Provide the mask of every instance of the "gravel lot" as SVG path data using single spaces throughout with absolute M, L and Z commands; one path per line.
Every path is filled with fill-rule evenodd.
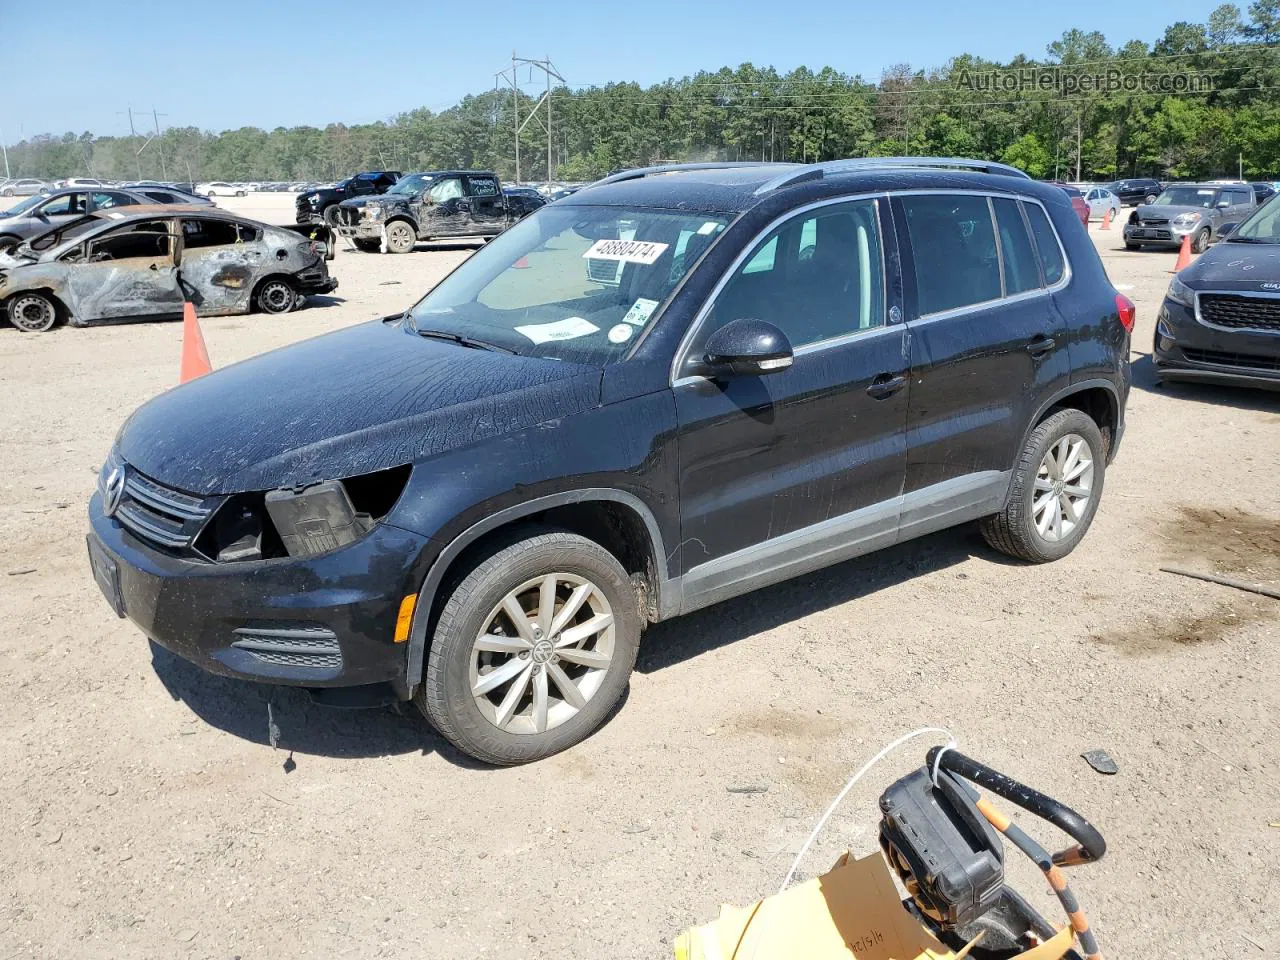
M 1073 556 L 1050 566 L 1021 566 L 993 553 L 969 527 L 936 535 L 650 629 L 625 705 L 600 733 L 563 755 L 517 770 L 480 769 L 449 749 L 413 712 L 330 712 L 287 690 L 274 696 L 280 749 L 268 746 L 268 690 L 208 676 L 159 650 L 107 608 L 87 569 L 84 512 L 100 462 L 125 415 L 177 381 L 181 325 L 148 324 L 26 335 L 0 327 L 0 681 L 6 694 L 0 702 L 0 958 L 496 957 L 663 958 L 678 931 L 775 888 L 813 822 L 853 769 L 891 738 L 921 725 L 949 726 L 964 750 L 1061 798 L 1095 821 L 1111 844 L 1104 863 L 1074 872 L 1074 883 L 1108 956 L 1240 958 L 1280 952 L 1280 745 L 1280 602 L 1157 572 L 1167 562 L 1278 585 L 1280 396 L 1195 386 L 1156 388 L 1146 352 L 1174 253 L 1125 253 L 1118 232 L 1091 231 L 1114 282 L 1139 305 L 1128 433 L 1091 532 Z M 202 322 L 214 366 L 406 307 L 473 248 L 443 244 L 402 257 L 339 252 L 337 293 L 285 317 L 246 316 Z M 924 740 L 876 771 L 852 793 L 806 864 L 814 873 L 844 848 L 872 850 L 879 789 L 924 758 Z M 292 194 L 218 201 L 267 220 L 291 220 Z M 1103 746 L 1121 766 L 1117 777 L 1098 776 L 1077 755 Z M 1018 868 L 1023 889 L 1057 919 L 1044 884 Z

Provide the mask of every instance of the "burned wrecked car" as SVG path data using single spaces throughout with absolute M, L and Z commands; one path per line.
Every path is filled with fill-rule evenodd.
M 0 256 L 0 313 L 21 331 L 44 332 L 64 321 L 74 326 L 137 319 L 180 319 L 185 301 L 193 304 L 199 316 L 249 313 L 252 309 L 278 314 L 294 309 L 310 294 L 334 291 L 338 280 L 329 276 L 326 260 L 332 258 L 332 236 L 324 226 L 276 227 L 205 207 L 139 205 L 89 214 L 42 234 Z

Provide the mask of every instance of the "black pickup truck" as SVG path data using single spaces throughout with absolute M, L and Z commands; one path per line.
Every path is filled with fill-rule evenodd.
M 336 207 L 345 200 L 383 194 L 397 183 L 403 175 L 397 171 L 367 171 L 355 175 L 339 182 L 332 187 L 318 189 L 302 193 L 296 199 L 296 223 L 325 223 L 332 227 L 336 216 Z
M 376 252 L 384 248 L 391 253 L 407 253 L 421 240 L 451 237 L 492 237 L 501 233 L 513 223 L 545 204 L 541 197 L 506 196 L 497 175 L 491 171 L 465 170 L 444 170 L 409 174 L 382 195 L 353 197 L 339 203 L 332 226 L 339 234 L 353 239 L 358 248 L 367 252 Z

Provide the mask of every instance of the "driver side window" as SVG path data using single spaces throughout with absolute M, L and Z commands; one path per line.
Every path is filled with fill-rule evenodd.
M 877 200 L 871 199 L 828 205 L 792 218 L 763 237 L 720 292 L 698 337 L 699 343 L 726 322 L 744 318 L 765 320 L 785 332 L 794 349 L 885 325 L 882 259 Z
M 63 215 L 82 214 L 86 212 L 85 195 L 81 193 L 73 193 L 54 198 L 39 208 L 39 212 L 46 217 Z
M 427 193 L 428 198 L 437 203 L 459 198 L 463 196 L 463 192 L 460 180 L 456 178 L 448 178 L 433 185 Z

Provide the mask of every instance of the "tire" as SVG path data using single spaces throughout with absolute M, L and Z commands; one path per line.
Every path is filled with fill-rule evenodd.
M 1034 564 L 1060 559 L 1072 551 L 1088 530 L 1102 494 L 1105 476 L 1105 444 L 1097 424 L 1086 413 L 1073 409 L 1063 409 L 1049 416 L 1033 430 L 1015 466 L 1009 499 L 1003 511 L 980 521 L 980 529 L 988 544 L 1003 553 Z M 1078 482 L 1061 485 L 1053 474 L 1050 458 L 1060 466 L 1065 456 L 1067 468 L 1066 475 Z M 1088 491 L 1087 500 L 1062 495 L 1072 489 Z M 1084 454 L 1089 457 L 1089 465 L 1082 473 L 1072 476 Z M 1048 502 L 1037 499 L 1037 493 L 1052 496 Z M 1067 517 L 1068 510 L 1076 514 L 1074 521 Z M 1081 444 L 1078 460 L 1076 442 Z
M 324 210 L 322 214 L 322 219 L 325 225 L 336 231 L 338 224 L 338 220 L 339 212 L 336 204 L 334 204 Z
M 641 623 L 636 593 L 624 569 L 607 550 L 587 538 L 563 531 L 526 528 L 521 539 L 509 540 L 471 569 L 452 591 L 436 623 L 423 681 L 415 694 L 415 702 L 435 728 L 457 748 L 473 758 L 496 765 L 527 763 L 560 752 L 587 737 L 602 724 L 625 691 L 638 649 Z M 557 578 L 555 614 L 559 616 L 582 585 L 590 586 L 563 632 L 610 614 L 611 623 L 565 646 L 555 646 L 564 634 L 534 633 L 555 625 L 529 617 L 525 629 L 534 642 L 522 640 L 504 605 L 514 595 L 522 611 L 536 613 L 543 599 L 542 581 L 552 574 Z M 476 650 L 480 637 L 496 635 L 506 638 L 507 649 L 501 652 Z M 472 688 L 502 671 L 511 677 L 476 695 Z M 540 719 L 534 698 L 540 689 L 547 693 Z M 604 666 L 592 667 L 568 656 L 566 650 Z M 572 687 L 581 703 L 571 704 L 564 683 Z
M 385 228 L 387 240 L 387 248 L 390 253 L 403 254 L 411 252 L 415 247 L 417 240 L 416 231 L 410 223 L 402 220 L 397 220 L 386 224 Z
M 1200 254 L 1204 252 L 1208 247 L 1211 234 L 1210 228 L 1205 227 L 1197 232 L 1192 242 L 1191 248 L 1193 253 Z
M 11 197 L 15 194 L 11 188 L 7 188 L 3 190 L 3 197 Z
M 213 189 L 209 189 L 205 195 L 209 198 L 213 198 L 217 195 Z
M 1111 220 L 1114 221 L 1118 219 L 1120 214 L 1119 208 L 1113 207 L 1110 210 Z
M 354 242 L 357 249 L 366 253 L 379 253 L 381 246 L 380 240 L 370 239 L 355 239 Z
M 296 307 L 300 298 L 294 288 L 287 280 L 278 277 L 269 279 L 259 286 L 254 298 L 255 304 L 259 311 L 263 313 L 277 315 L 288 313 Z
M 8 253 L 21 243 L 20 238 L 11 236 L 0 237 L 0 254 L 4 254 Z
M 1143 245 L 1139 243 L 1134 243 L 1127 241 L 1125 243 L 1125 249 L 1131 251 L 1139 251 L 1143 249 Z
M 10 322 L 20 331 L 32 333 L 40 333 L 49 331 L 55 326 L 60 318 L 60 312 L 57 304 L 45 294 L 35 292 L 17 294 L 8 303 L 8 313 Z

